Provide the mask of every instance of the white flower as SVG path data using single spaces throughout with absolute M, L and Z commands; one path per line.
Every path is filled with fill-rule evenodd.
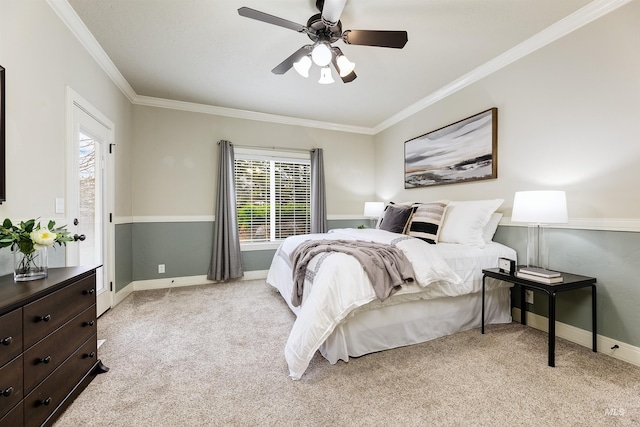
M 53 245 L 57 236 L 56 233 L 52 232 L 47 228 L 41 228 L 33 230 L 30 234 L 31 239 L 34 243 L 34 249 L 40 249 L 44 247 L 48 247 Z

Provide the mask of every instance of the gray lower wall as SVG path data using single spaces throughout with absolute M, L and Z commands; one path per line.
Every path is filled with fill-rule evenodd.
M 636 283 L 640 273 L 640 233 L 586 230 L 550 229 L 548 233 L 550 252 L 550 268 L 590 276 L 597 277 L 597 313 L 599 334 L 635 346 L 640 346 L 640 288 Z M 120 290 L 133 281 L 163 278 L 203 275 L 207 273 L 212 246 L 213 222 L 150 223 L 120 224 L 115 226 L 116 291 Z M 589 289 L 582 289 L 558 294 L 557 320 L 582 329 L 591 330 L 591 302 Z M 526 227 L 499 226 L 494 240 L 516 249 L 520 260 L 524 260 L 526 252 Z M 243 251 L 243 264 L 246 271 L 268 270 L 275 250 Z M 529 311 L 544 316 L 548 315 L 547 296 L 543 293 L 535 291 L 534 304 L 527 307 Z M 0 274 L 11 274 L 13 266 L 12 256 L 8 248 L 0 251 Z M 50 267 L 65 266 L 64 249 L 50 250 L 49 263 Z M 363 220 L 329 220 L 329 228 L 356 227 L 367 222 Z M 512 296 L 514 306 L 519 307 L 519 288 L 515 287 Z M 157 264 L 165 263 L 167 273 L 158 275 Z
M 207 275 L 211 254 L 214 222 L 146 222 L 131 224 L 116 224 L 116 291 L 121 290 L 133 281 L 149 280 L 163 278 Z M 246 251 L 242 253 L 244 271 L 259 271 L 269 269 L 275 250 Z M 330 229 L 356 227 L 366 224 L 366 220 L 331 220 L 327 222 Z M 158 264 L 165 264 L 165 274 L 158 273 Z
M 560 229 L 551 229 L 547 232 L 550 251 L 549 268 L 597 278 L 597 324 L 598 334 L 636 346 L 640 346 L 640 288 L 636 283 L 640 274 L 640 233 L 607 231 Z M 557 320 L 564 323 L 586 330 L 591 330 L 591 290 L 586 288 L 559 293 L 557 297 Z M 526 260 L 526 227 L 510 227 L 500 226 L 494 239 L 517 250 L 519 260 Z M 534 305 L 528 304 L 527 310 L 546 317 L 548 313 L 548 298 L 543 292 L 534 292 Z M 519 307 L 519 288 L 515 287 L 512 296 L 514 306 Z
M 115 227 L 115 288 L 116 292 L 121 290 L 133 281 L 133 250 L 132 246 L 133 228 L 133 224 L 116 224 Z

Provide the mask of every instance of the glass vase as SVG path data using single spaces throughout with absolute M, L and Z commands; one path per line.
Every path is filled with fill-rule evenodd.
M 13 253 L 14 259 L 14 281 L 18 282 L 35 280 L 47 277 L 48 273 L 48 265 L 47 248 L 45 247 L 28 254 L 25 254 L 16 249 Z

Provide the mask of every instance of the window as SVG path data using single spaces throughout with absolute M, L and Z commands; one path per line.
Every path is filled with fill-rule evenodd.
M 300 156 L 289 153 L 280 155 L 276 153 L 265 154 L 256 150 L 236 148 L 234 170 L 236 186 L 236 203 L 240 238 L 240 242 L 266 242 L 278 240 L 294 235 L 310 233 L 310 166 L 309 155 Z

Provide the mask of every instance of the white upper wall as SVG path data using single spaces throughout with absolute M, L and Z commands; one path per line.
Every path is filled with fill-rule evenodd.
M 65 87 L 70 87 L 115 123 L 117 149 L 116 158 L 116 215 L 131 215 L 129 152 L 132 108 L 129 102 L 45 1 L 27 0 L 0 0 L 0 63 L 6 70 L 6 159 L 7 201 L 0 206 L 1 218 L 25 219 L 37 217 L 65 219 L 63 214 L 55 214 L 55 198 L 66 196 L 65 173 L 66 169 L 65 112 Z
M 362 215 L 364 202 L 374 198 L 374 162 L 373 137 L 368 135 L 272 123 L 144 106 L 134 106 L 135 140 L 132 156 L 133 171 L 132 176 L 133 216 L 212 216 L 214 212 L 218 167 L 218 140 L 226 139 L 239 146 L 286 147 L 300 149 L 323 148 L 327 199 L 327 212 L 329 216 Z
M 637 43 L 640 38 L 640 2 L 634 1 L 487 77 L 376 135 L 376 194 L 380 200 L 414 201 L 504 198 L 505 203 L 500 210 L 509 216 L 515 190 L 562 189 L 566 191 L 570 218 L 640 218 L 640 200 L 636 195 L 636 183 L 640 181 L 640 128 L 637 124 L 640 116 L 640 60 Z M 404 190 L 404 142 L 408 140 L 490 108 L 498 106 L 498 179 Z
M 640 33 L 640 2 L 634 1 L 389 128 L 374 137 L 366 135 L 132 105 L 44 1 L 0 0 L 0 62 L 7 70 L 7 202 L 0 206 L 0 216 L 15 218 L 54 218 L 54 198 L 65 197 L 65 85 L 69 86 L 113 121 L 116 127 L 116 216 L 136 216 L 213 215 L 217 164 L 216 140 L 227 139 L 238 145 L 324 147 L 329 215 L 362 215 L 363 202 L 373 199 L 394 200 L 469 199 L 500 197 L 506 200 L 502 210 L 509 215 L 514 191 L 543 188 L 561 188 L 567 190 L 571 218 L 640 218 L 640 201 L 634 197 L 634 186 L 640 177 L 637 165 L 640 158 L 639 130 L 635 124 L 640 111 L 640 60 L 636 46 Z M 499 107 L 498 180 L 407 190 L 403 189 L 403 151 L 405 141 L 494 106 Z

